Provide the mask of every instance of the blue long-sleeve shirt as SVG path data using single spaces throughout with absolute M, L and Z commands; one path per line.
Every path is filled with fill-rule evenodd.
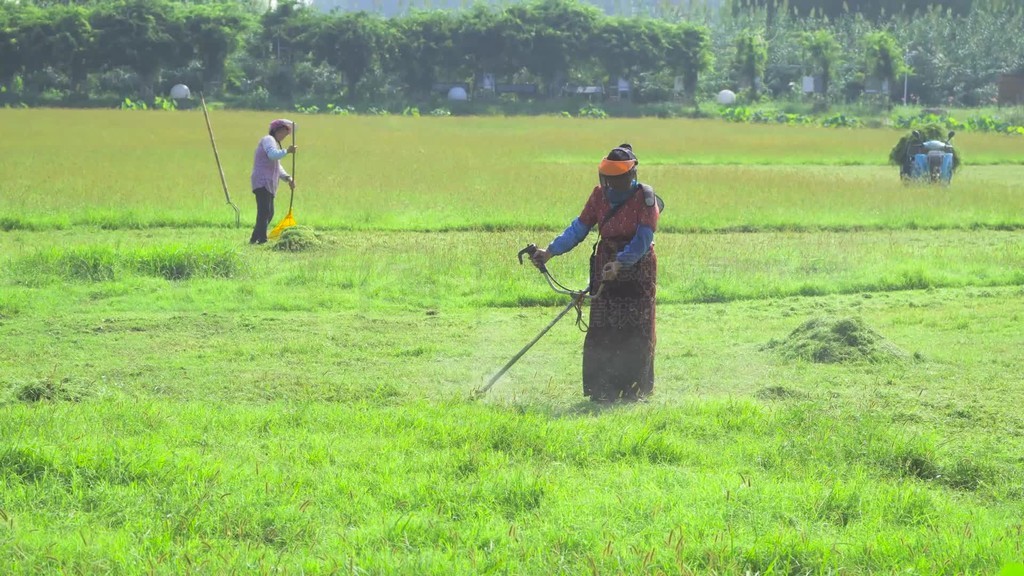
M 616 257 L 617 261 L 621 262 L 623 266 L 630 267 L 640 260 L 648 251 L 653 241 L 654 231 L 648 226 L 640 225 L 632 239 Z M 586 238 L 591 229 L 582 223 L 579 218 L 575 218 L 565 230 L 549 244 L 548 250 L 553 256 L 563 254 L 571 250 Z
M 622 263 L 624 267 L 630 267 L 640 260 L 649 250 L 653 242 L 654 232 L 651 228 L 645 225 L 640 225 L 631 241 L 617 256 L 617 260 Z
M 586 238 L 591 228 L 583 224 L 577 216 L 563 232 L 550 243 L 547 249 L 553 256 L 561 255 L 571 250 Z

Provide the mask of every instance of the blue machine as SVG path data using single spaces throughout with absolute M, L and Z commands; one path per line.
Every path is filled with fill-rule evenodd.
M 949 142 L 956 133 L 949 131 L 946 141 L 934 140 L 924 141 L 920 133 L 915 130 L 912 134 L 912 139 L 907 149 L 907 157 L 901 169 L 901 176 L 906 181 L 911 181 L 949 185 L 952 179 L 954 159 L 953 154 L 954 147 Z

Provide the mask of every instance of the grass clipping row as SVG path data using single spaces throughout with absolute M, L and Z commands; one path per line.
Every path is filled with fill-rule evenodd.
M 909 359 L 909 355 L 903 350 L 896 346 L 865 324 L 862 319 L 855 317 L 838 317 L 824 316 L 810 319 L 794 330 L 783 340 L 772 340 L 764 347 L 778 353 L 785 358 L 820 363 L 853 363 L 857 362 L 884 363 Z

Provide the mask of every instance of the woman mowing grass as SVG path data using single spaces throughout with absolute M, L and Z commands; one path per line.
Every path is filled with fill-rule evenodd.
M 653 239 L 661 209 L 660 201 L 651 187 L 637 181 L 638 160 L 629 144 L 623 144 L 612 150 L 599 164 L 599 185 L 594 188 L 581 213 L 545 250 L 536 250 L 532 261 L 539 267 L 554 256 L 566 253 L 582 242 L 596 224 L 599 236 L 590 263 L 590 287 L 595 289 L 603 283 L 597 296 L 591 300 L 589 324 L 583 351 L 583 393 L 593 401 L 608 402 L 617 400 L 634 401 L 652 395 L 654 378 L 655 324 L 655 300 L 657 265 Z
M 261 138 L 255 150 L 253 168 L 251 175 L 251 184 L 257 205 L 256 221 L 250 240 L 250 244 L 262 244 L 267 242 L 267 229 L 274 215 L 274 200 L 276 196 L 279 180 L 285 180 L 294 191 L 295 181 L 285 170 L 279 161 L 289 153 L 295 153 L 297 147 L 292 145 L 283 150 L 281 143 L 292 131 L 292 122 L 285 119 L 277 119 L 270 123 L 268 135 Z

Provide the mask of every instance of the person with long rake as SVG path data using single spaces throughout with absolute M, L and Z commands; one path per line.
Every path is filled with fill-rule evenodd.
M 568 252 L 584 240 L 596 225 L 599 238 L 592 253 L 590 264 L 590 287 L 601 287 L 590 302 L 589 324 L 583 348 L 583 394 L 595 402 L 634 401 L 651 396 L 654 388 L 654 362 L 656 338 L 655 311 L 657 260 L 654 249 L 654 236 L 663 204 L 651 187 L 637 181 L 638 160 L 630 144 L 622 144 L 609 152 L 599 165 L 599 185 L 594 188 L 581 213 L 547 248 L 534 250 L 530 260 L 542 271 L 550 258 Z
M 255 150 L 253 167 L 251 175 L 251 184 L 257 205 L 256 221 L 250 240 L 250 244 L 262 244 L 267 242 L 268 227 L 274 216 L 274 202 L 280 179 L 286 181 L 293 192 L 295 188 L 295 181 L 285 170 L 280 162 L 288 153 L 295 154 L 297 147 L 293 144 L 283 149 L 281 143 L 293 130 L 293 123 L 285 119 L 277 119 L 270 123 L 268 135 L 262 137 Z

